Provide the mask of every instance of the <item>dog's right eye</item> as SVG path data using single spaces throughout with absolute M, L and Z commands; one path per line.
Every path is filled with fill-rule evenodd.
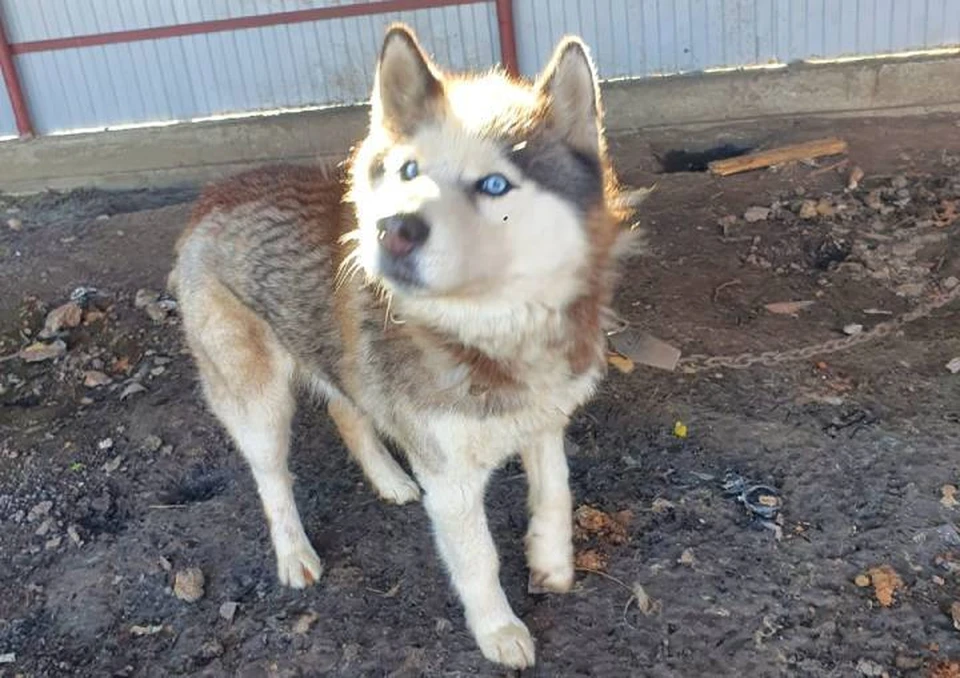
M 403 181 L 409 181 L 415 178 L 419 175 L 419 170 L 418 163 L 412 159 L 404 163 L 400 168 L 400 175 Z

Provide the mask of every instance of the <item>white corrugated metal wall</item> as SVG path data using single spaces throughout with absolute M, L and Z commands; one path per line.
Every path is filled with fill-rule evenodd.
M 398 19 L 412 24 L 438 61 L 449 68 L 485 68 L 498 61 L 500 49 L 493 1 L 460 6 L 304 23 L 20 55 L 15 58 L 38 133 L 154 121 L 190 119 L 207 116 L 310 105 L 350 103 L 366 99 L 372 79 L 372 68 L 384 25 Z M 513 0 L 519 65 L 523 74 L 534 75 L 561 34 L 580 33 L 592 46 L 602 78 L 637 77 L 803 59 L 876 54 L 960 44 L 960 0 Z M 0 8 L 10 42 L 14 43 L 358 3 L 351 0 L 0 0 Z M 0 96 L 0 135 L 16 133 L 6 97 Z
M 0 80 L 0 139 L 16 135 L 16 127 L 9 100 L 3 84 Z
M 366 99 L 372 80 L 372 69 L 385 25 L 400 20 L 414 26 L 431 52 L 451 68 L 488 67 L 497 62 L 499 51 L 493 2 L 379 15 L 348 18 L 18 55 L 17 64 L 37 131 L 44 132 L 151 121 L 182 120 L 231 113 L 322 104 L 352 103 Z M 0 0 L 9 42 L 14 43 L 163 26 L 354 3 L 321 0 Z
M 699 71 L 712 68 L 793 62 L 798 60 L 900 52 L 960 44 L 960 0 L 515 0 L 515 13 L 518 26 L 518 59 L 523 73 L 534 74 L 557 39 L 568 32 L 579 33 L 591 45 L 603 78 L 638 77 Z

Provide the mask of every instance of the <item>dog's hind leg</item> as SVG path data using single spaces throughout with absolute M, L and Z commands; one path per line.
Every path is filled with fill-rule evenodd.
M 418 478 L 424 490 L 424 505 L 433 525 L 438 549 L 464 607 L 466 620 L 481 651 L 489 660 L 516 668 L 525 668 L 535 664 L 535 650 L 533 640 L 526 626 L 513 612 L 499 582 L 499 559 L 486 519 L 484 507 L 484 491 L 491 472 L 468 462 L 447 460 L 443 471 L 438 473 L 416 467 L 415 457 L 411 456 Z
M 251 468 L 266 515 L 277 560 L 280 583 L 299 589 L 318 580 L 322 572 L 322 564 L 305 534 L 293 495 L 292 480 L 287 464 L 291 423 L 295 408 L 293 388 L 294 364 L 292 356 L 282 347 L 269 326 L 218 283 L 207 283 L 203 288 L 181 297 L 187 337 L 199 368 L 205 396 L 212 409 L 230 434 Z
M 572 534 L 572 498 L 568 482 L 568 468 L 564 448 L 563 431 L 544 434 L 520 453 L 528 482 L 528 504 L 530 519 L 526 540 L 526 550 L 532 586 L 554 592 L 566 592 L 571 588 L 574 577 Z
M 369 419 L 352 404 L 344 398 L 335 398 L 328 403 L 328 410 L 350 452 L 379 496 L 390 503 L 402 504 L 417 500 L 421 494 L 419 488 L 392 456 L 382 443 Z

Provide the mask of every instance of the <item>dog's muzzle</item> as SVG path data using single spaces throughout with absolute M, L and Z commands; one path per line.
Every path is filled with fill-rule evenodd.
M 384 276 L 398 282 L 416 285 L 420 283 L 413 254 L 429 239 L 430 227 L 419 215 L 411 213 L 390 215 L 377 221 L 378 240 L 380 247 L 380 267 Z

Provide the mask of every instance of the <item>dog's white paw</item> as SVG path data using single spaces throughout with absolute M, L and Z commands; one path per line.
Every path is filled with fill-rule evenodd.
M 375 484 L 375 490 L 384 501 L 395 504 L 400 505 L 416 501 L 420 498 L 420 489 L 416 482 L 403 471 L 398 469 L 397 473 L 391 474 L 388 478 L 379 477 Z
M 488 632 L 476 634 L 476 641 L 484 656 L 489 660 L 512 668 L 521 669 L 533 666 L 535 662 L 535 648 L 533 639 L 526 626 L 517 618 L 507 624 Z
M 571 540 L 555 540 L 551 543 L 541 535 L 535 535 L 528 536 L 527 560 L 530 571 L 528 589 L 532 592 L 542 592 L 565 593 L 571 589 L 574 581 L 574 558 Z
M 574 579 L 574 568 L 571 560 L 537 568 L 531 566 L 528 587 L 528 591 L 532 593 L 564 593 L 569 592 L 573 585 Z
M 364 466 L 365 475 L 378 496 L 385 501 L 399 505 L 418 500 L 420 496 L 420 489 L 417 484 L 389 454 L 386 449 L 382 448 L 375 458 L 376 463 L 369 463 Z
M 278 578 L 281 584 L 297 589 L 301 589 L 316 583 L 320 578 L 323 572 L 323 566 L 321 560 L 308 540 L 304 537 L 299 543 L 277 551 L 277 564 Z

